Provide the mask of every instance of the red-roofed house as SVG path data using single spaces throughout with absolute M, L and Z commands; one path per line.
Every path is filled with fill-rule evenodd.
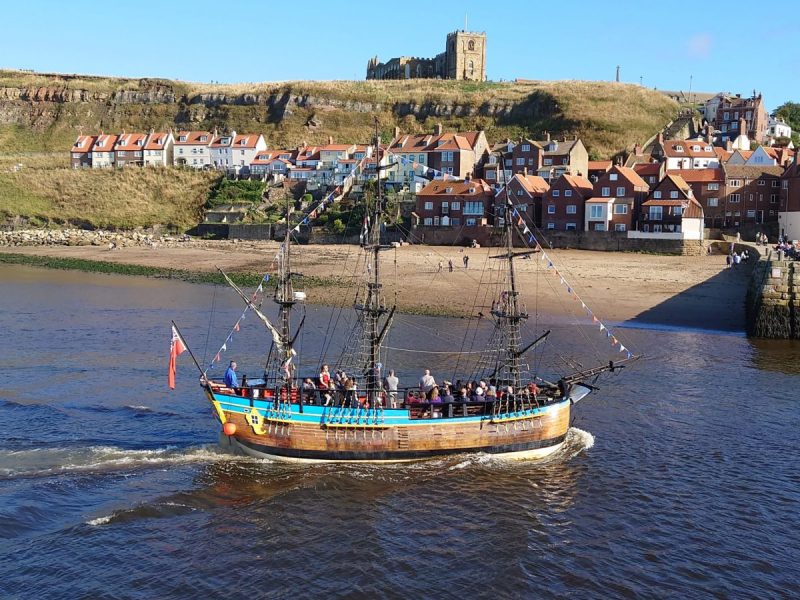
M 603 161 L 588 161 L 588 173 L 587 177 L 591 183 L 595 182 L 612 168 L 613 164 L 612 160 L 605 160 Z
M 550 183 L 550 189 L 544 194 L 543 201 L 542 222 L 543 228 L 548 230 L 573 231 L 583 230 L 585 207 L 586 200 L 591 197 L 593 189 L 591 183 L 585 177 L 563 174 Z
M 292 151 L 280 150 L 266 150 L 258 153 L 250 164 L 250 173 L 254 175 L 281 175 L 285 176 L 288 172 L 292 165 L 291 159 Z
M 267 144 L 262 134 L 236 134 L 231 147 L 232 153 L 232 166 L 238 172 L 243 169 L 247 169 L 252 161 L 254 160 L 257 153 L 267 149 Z
M 134 166 L 144 166 L 143 154 L 146 138 L 146 134 L 140 133 L 127 133 L 123 132 L 118 138 L 114 147 L 115 155 L 115 163 L 117 167 Z
M 113 167 L 115 163 L 115 153 L 114 148 L 117 139 L 117 135 L 110 135 L 102 134 L 97 137 L 92 149 L 92 168 L 106 168 Z
M 474 179 L 469 181 L 453 181 L 435 180 L 426 185 L 416 196 L 416 211 L 422 226 L 462 228 L 478 227 L 487 225 L 492 214 L 494 205 L 494 191 L 487 183 L 479 179 Z
M 544 179 L 536 175 L 530 175 L 524 173 L 514 175 L 507 185 L 497 193 L 495 202 L 496 212 L 495 225 L 501 228 L 509 197 L 514 206 L 529 226 L 535 226 L 541 229 L 542 215 L 542 201 L 550 186 Z
M 651 191 L 654 189 L 663 178 L 666 173 L 665 162 L 651 162 L 649 163 L 637 163 L 632 168 L 648 185 Z
M 725 207 L 724 201 L 725 193 L 725 175 L 722 168 L 714 168 L 712 169 L 692 169 L 671 171 L 671 174 L 680 176 L 692 189 L 694 197 L 703 207 L 705 223 L 706 228 L 724 227 Z
M 586 231 L 627 231 L 636 228 L 639 212 L 642 204 L 646 199 L 650 190 L 649 186 L 631 167 L 613 166 L 609 171 L 594 183 L 592 198 L 587 204 L 585 227 Z
M 171 130 L 167 132 L 151 132 L 148 136 L 144 146 L 144 162 L 145 166 L 172 166 L 174 157 L 174 137 Z
M 210 148 L 213 138 L 212 132 L 206 131 L 179 131 L 175 137 L 174 148 L 174 158 L 176 166 L 189 166 L 193 168 L 200 169 L 212 165 L 211 160 Z
M 92 164 L 92 149 L 97 139 L 97 136 L 87 136 L 81 135 L 75 141 L 71 150 L 71 166 L 74 168 L 91 168 Z
M 682 169 L 695 169 L 719 167 L 719 159 L 712 145 L 704 141 L 690 140 L 667 140 L 660 143 L 661 147 L 661 153 L 665 159 L 667 171 Z
M 236 135 L 235 131 L 218 135 L 216 129 L 209 148 L 211 163 L 215 169 L 231 169 L 234 167 L 232 146 Z
M 702 240 L 704 223 L 703 208 L 694 197 L 691 187 L 680 176 L 668 173 L 643 204 L 639 228 L 628 232 L 628 238 L 649 238 L 695 240 Z

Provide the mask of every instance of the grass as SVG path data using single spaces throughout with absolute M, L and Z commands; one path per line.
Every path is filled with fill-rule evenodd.
M 43 151 L 65 151 L 79 132 L 161 129 L 165 127 L 223 128 L 265 133 L 271 147 L 292 147 L 305 142 L 324 143 L 329 135 L 341 142 L 366 142 L 373 133 L 373 116 L 377 116 L 384 135 L 397 126 L 410 133 L 430 130 L 437 121 L 449 129 L 485 129 L 490 141 L 523 135 L 537 137 L 546 129 L 554 134 L 578 134 L 594 157 L 610 157 L 657 132 L 678 111 L 678 105 L 664 95 L 639 86 L 607 82 L 561 81 L 477 82 L 430 80 L 387 81 L 298 81 L 230 84 L 205 84 L 155 79 L 127 79 L 0 70 L 0 87 L 27 90 L 25 99 L 5 100 L 9 115 L 0 126 L 0 152 Z M 166 94 L 175 101 L 131 102 L 131 93 Z M 80 95 L 68 102 L 51 102 L 39 90 Z M 33 119 L 31 105 L 52 109 Z M 320 127 L 308 127 L 311 116 L 322 122 Z M 205 103 L 203 97 L 214 95 L 216 101 Z
M 56 225 L 70 224 L 93 228 L 128 229 L 161 225 L 174 230 L 184 230 L 199 221 L 210 190 L 220 178 L 219 174 L 185 169 L 150 168 L 146 169 L 97 170 L 51 169 L 24 167 L 17 172 L 0 171 L 0 215 L 9 218 L 21 215 L 42 223 Z

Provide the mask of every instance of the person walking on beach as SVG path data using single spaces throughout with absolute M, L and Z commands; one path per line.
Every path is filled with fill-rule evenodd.
M 469 256 L 465 254 L 463 257 L 463 262 L 465 270 L 466 269 L 468 269 Z
M 741 262 L 741 256 L 738 254 L 734 253 L 733 257 L 733 261 L 734 267 L 740 264 Z
M 454 269 L 452 259 L 449 259 L 448 262 L 448 266 L 449 272 L 451 272 L 452 273 Z
M 727 267 L 725 268 L 732 268 L 733 260 L 733 258 L 731 254 L 728 254 L 726 257 L 726 263 Z

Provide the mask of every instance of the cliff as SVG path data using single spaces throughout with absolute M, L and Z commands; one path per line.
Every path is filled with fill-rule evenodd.
M 437 121 L 449 129 L 485 129 L 490 141 L 523 135 L 538 137 L 546 130 L 556 135 L 580 135 L 594 158 L 608 157 L 651 136 L 676 114 L 678 105 L 660 93 L 627 84 L 574 81 L 485 83 L 429 80 L 388 81 L 287 82 L 220 85 L 207 85 L 156 79 L 129 79 L 34 73 L 0 70 L 0 152 L 66 152 L 79 132 L 148 130 L 154 128 L 232 129 L 264 133 L 271 147 L 293 147 L 303 142 L 319 144 L 331 136 L 342 142 L 367 142 L 373 129 L 373 117 L 378 116 L 384 140 L 397 125 L 407 132 L 428 131 Z

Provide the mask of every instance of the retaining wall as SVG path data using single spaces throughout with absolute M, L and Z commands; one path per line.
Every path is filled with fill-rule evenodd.
M 796 261 L 779 260 L 775 251 L 769 251 L 766 257 L 758 262 L 753 271 L 746 302 L 747 334 L 754 337 L 777 339 L 800 339 L 800 278 L 800 263 Z

